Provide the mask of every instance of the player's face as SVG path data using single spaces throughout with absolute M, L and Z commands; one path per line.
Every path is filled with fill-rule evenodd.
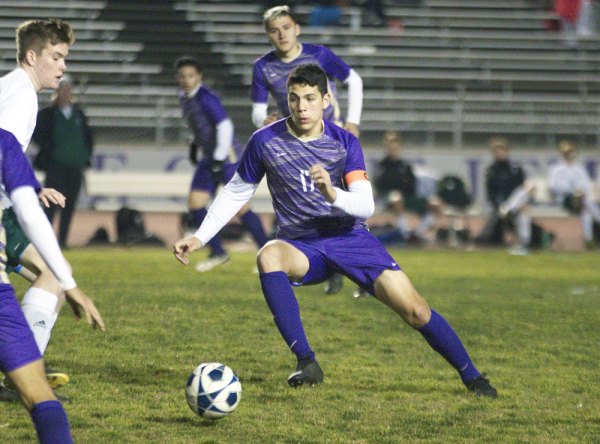
M 65 60 L 69 52 L 69 46 L 65 43 L 60 43 L 56 45 L 47 44 L 45 48 L 37 55 L 33 50 L 29 55 L 28 60 L 31 65 L 33 70 L 34 82 L 37 90 L 46 89 L 54 89 L 58 88 L 59 82 L 66 69 L 66 64 Z
M 283 55 L 288 54 L 296 49 L 298 45 L 297 37 L 300 35 L 300 27 L 288 16 L 280 16 L 269 21 L 267 25 L 267 32 L 270 43 L 274 46 L 278 54 Z
M 322 96 L 317 86 L 293 84 L 288 89 L 288 104 L 290 111 L 294 131 L 300 136 L 309 137 L 318 136 L 322 130 L 322 124 L 323 112 L 329 104 L 330 100 L 329 92 Z
M 181 89 L 187 94 L 194 90 L 200 83 L 202 79 L 202 75 L 197 71 L 195 67 L 191 66 L 184 66 L 179 69 L 176 78 Z

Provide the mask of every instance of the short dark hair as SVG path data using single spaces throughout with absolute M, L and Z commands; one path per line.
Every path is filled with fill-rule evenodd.
M 328 82 L 327 75 L 319 65 L 315 64 L 302 64 L 295 68 L 289 75 L 286 85 L 288 89 L 292 85 L 301 85 L 316 86 L 323 97 L 328 91 Z
M 292 21 L 296 24 L 298 23 L 297 19 L 295 15 L 292 11 L 289 6 L 285 5 L 277 6 L 271 8 L 264 12 L 263 17 L 263 24 L 266 30 L 269 21 L 277 18 L 286 16 L 290 17 Z
M 75 42 L 73 29 L 68 23 L 56 18 L 51 18 L 46 20 L 29 20 L 24 22 L 17 27 L 16 32 L 17 60 L 18 63 L 25 61 L 27 51 L 32 50 L 37 54 L 40 54 L 47 44 L 55 45 L 65 43 L 70 46 Z
M 174 65 L 176 71 L 177 71 L 181 68 L 186 66 L 190 66 L 196 69 L 198 73 L 202 73 L 202 69 L 200 63 L 194 58 L 190 56 L 183 56 L 176 60 L 176 61 Z

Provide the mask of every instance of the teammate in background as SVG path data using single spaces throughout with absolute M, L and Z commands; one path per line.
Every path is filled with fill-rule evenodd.
M 218 96 L 202 83 L 202 69 L 197 60 L 189 57 L 181 57 L 175 64 L 177 81 L 180 87 L 179 99 L 183 115 L 193 133 L 194 138 L 190 148 L 190 160 L 196 167 L 188 199 L 188 207 L 197 228 L 203 221 L 207 213 L 205 208 L 221 183 L 228 183 L 238 166 L 243 147 L 235 137 L 233 124 L 222 105 Z M 268 240 L 259 217 L 246 205 L 239 213 L 242 223 L 252 236 L 260 249 Z M 196 265 L 196 271 L 205 272 L 228 261 L 229 257 L 224 249 L 218 236 L 214 236 L 210 243 L 211 252 L 208 259 Z M 202 159 L 198 161 L 198 149 L 202 154 Z
M 495 161 L 486 169 L 485 178 L 486 194 L 493 211 L 491 222 L 495 221 L 500 226 L 497 230 L 502 240 L 505 228 L 515 227 L 518 242 L 510 248 L 509 253 L 515 255 L 528 255 L 531 241 L 532 221 L 528 206 L 535 190 L 533 184 L 527 181 L 525 172 L 521 167 L 512 163 L 509 158 L 509 148 L 508 141 L 501 137 L 493 137 L 488 144 Z
M 559 143 L 559 150 L 563 159 L 560 163 L 551 168 L 548 175 L 548 186 L 555 200 L 571 213 L 579 215 L 583 230 L 584 240 L 587 248 L 594 248 L 594 222 L 600 224 L 600 209 L 593 199 L 592 183 L 586 170 L 577 160 L 577 149 L 575 144 L 568 140 L 564 140 Z
M 216 198 L 209 210 L 209 215 L 193 236 L 177 241 L 173 247 L 176 258 L 184 264 L 189 263 L 189 254 L 203 247 L 252 196 L 262 178 L 266 175 L 278 224 L 277 239 L 269 242 L 259 251 L 257 259 L 263 293 L 282 337 L 297 358 L 296 370 L 287 378 L 289 386 L 314 385 L 323 382 L 323 373 L 307 340 L 292 286 L 322 282 L 335 271 L 345 275 L 400 315 L 404 321 L 421 333 L 433 349 L 439 353 L 456 369 L 467 388 L 479 396 L 497 397 L 497 392 L 475 367 L 457 335 L 443 317 L 431 309 L 384 247 L 366 228 L 365 219 L 374 213 L 374 201 L 361 147 L 356 137 L 322 117 L 330 102 L 326 73 L 316 64 L 298 66 L 290 75 L 288 82 L 288 98 L 291 116 L 254 133 L 247 145 L 237 172 Z
M 290 111 L 288 107 L 286 82 L 289 74 L 295 67 L 307 63 L 316 63 L 327 73 L 331 102 L 324 113 L 324 118 L 345 128 L 359 138 L 359 127 L 362 110 L 363 92 L 363 83 L 361 77 L 337 55 L 325 46 L 302 43 L 298 40 L 301 30 L 296 18 L 288 6 L 276 6 L 263 13 L 263 23 L 269 40 L 275 49 L 259 58 L 254 64 L 251 94 L 252 104 L 252 120 L 257 129 L 280 118 L 290 116 Z M 347 116 L 344 122 L 336 94 L 335 78 L 348 86 Z M 343 283 L 340 275 L 336 274 L 327 283 L 325 290 L 327 294 L 335 294 L 341 290 Z M 270 93 L 277 104 L 278 111 L 268 114 L 268 99 Z
M 10 133 L 19 143 L 23 152 L 28 148 L 35 126 L 38 109 L 37 91 L 47 88 L 56 89 L 66 68 L 65 59 L 74 40 L 72 29 L 68 24 L 59 20 L 51 19 L 24 22 L 16 30 L 17 59 L 18 67 L 0 79 L 0 128 Z M 33 283 L 25 293 L 22 303 L 22 309 L 28 324 L 32 331 L 40 352 L 43 356 L 49 340 L 52 329 L 65 299 L 64 290 L 71 305 L 81 303 L 92 304 L 87 296 L 76 286 L 65 288 L 56 278 L 38 251 L 21 228 L 14 212 L 10 209 L 11 203 L 5 193 L 0 193 L 4 210 L 2 220 L 7 239 L 6 249 L 8 272 L 14 270 Z M 40 191 L 39 198 L 46 207 L 52 204 L 58 204 L 64 207 L 64 196 L 55 190 L 46 188 Z M 50 371 L 47 376 L 53 388 L 67 384 L 69 376 L 61 372 Z M 15 393 L 1 384 L 0 389 L 0 400 L 15 399 Z M 61 257 L 53 260 L 62 261 Z

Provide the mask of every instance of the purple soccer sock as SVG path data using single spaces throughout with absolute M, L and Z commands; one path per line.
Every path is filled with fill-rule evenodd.
M 445 358 L 459 373 L 461 379 L 465 384 L 475 378 L 480 376 L 480 372 L 476 369 L 469 356 L 460 339 L 449 324 L 443 317 L 433 310 L 431 310 L 431 318 L 429 322 L 417 329 L 427 341 L 431 347 Z
M 220 256 L 226 254 L 225 250 L 223 249 L 218 233 L 208 243 L 208 244 L 212 251 L 213 255 Z M 207 214 L 207 210 L 204 208 L 200 208 L 202 209 L 190 210 L 193 215 L 195 221 L 197 225 L 195 226 L 199 227 Z
M 73 442 L 67 417 L 61 403 L 55 400 L 48 400 L 35 405 L 30 413 L 32 419 L 34 424 L 41 444 L 68 444 Z
M 314 354 L 308 343 L 301 320 L 299 306 L 286 273 L 279 271 L 278 272 L 260 273 L 260 280 L 264 296 L 268 306 L 272 313 L 276 324 L 281 334 L 288 346 L 298 359 L 307 359 L 314 360 Z
M 261 248 L 268 240 L 263 227 L 262 223 L 257 215 L 253 211 L 249 210 L 245 214 L 241 216 L 241 221 L 246 229 L 250 232 L 252 236 L 259 248 Z

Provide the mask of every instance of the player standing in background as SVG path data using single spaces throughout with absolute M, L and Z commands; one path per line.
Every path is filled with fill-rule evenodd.
M 288 6 L 277 6 L 267 10 L 263 15 L 263 23 L 270 42 L 275 49 L 259 58 L 254 64 L 251 94 L 252 104 L 252 120 L 257 129 L 278 119 L 290 115 L 287 99 L 288 94 L 286 83 L 290 72 L 300 64 L 314 63 L 320 66 L 328 76 L 328 85 L 332 101 L 324 112 L 324 118 L 345 128 L 359 138 L 359 127 L 362 110 L 363 94 L 363 83 L 361 77 L 337 55 L 325 46 L 302 43 L 298 40 L 301 30 L 296 18 Z M 348 86 L 347 116 L 344 122 L 336 94 L 335 78 Z M 327 283 L 325 290 L 327 294 L 335 294 L 341 290 L 343 283 L 340 275 L 336 274 Z M 268 97 L 270 93 L 277 104 L 278 111 L 268 115 Z
M 233 124 L 222 105 L 218 96 L 202 83 L 202 69 L 197 60 L 189 57 L 183 57 L 176 61 L 177 80 L 180 87 L 179 99 L 183 115 L 193 133 L 194 138 L 190 148 L 190 160 L 196 167 L 188 199 L 188 207 L 197 229 L 207 214 L 206 207 L 219 185 L 230 180 L 238 166 L 243 146 L 235 137 Z M 252 236 L 260 249 L 268 240 L 259 217 L 246 205 L 239 213 L 242 223 Z M 210 243 L 211 252 L 207 260 L 196 265 L 196 271 L 205 272 L 228 261 L 229 257 L 221 244 L 219 237 L 215 236 Z M 198 161 L 198 149 L 202 154 L 202 158 Z
M 55 19 L 23 22 L 16 30 L 17 59 L 18 67 L 0 79 L 0 128 L 12 134 L 19 143 L 23 152 L 27 149 L 35 127 L 38 109 L 37 91 L 47 88 L 56 89 L 66 68 L 65 62 L 70 46 L 74 41 L 73 31 L 69 24 Z M 32 331 L 41 354 L 45 352 L 52 330 L 65 299 L 63 289 L 70 303 L 78 301 L 92 303 L 78 287 L 63 288 L 47 265 L 20 226 L 14 212 L 10 209 L 11 203 L 7 196 L 2 192 L 2 202 L 5 209 L 2 219 L 7 238 L 6 248 L 8 272 L 14 270 L 33 283 L 25 293 L 22 303 L 23 312 Z M 40 191 L 39 198 L 47 208 L 51 204 L 64 205 L 64 196 L 55 190 L 46 188 Z M 49 372 L 48 377 L 53 388 L 66 384 L 70 378 L 62 372 Z M 0 384 L 0 399 L 15 399 L 14 392 Z
M 429 307 L 385 248 L 367 229 L 365 221 L 374 212 L 374 201 L 361 147 L 357 138 L 322 117 L 330 102 L 326 74 L 318 65 L 310 64 L 297 67 L 290 75 L 288 82 L 288 101 L 292 115 L 254 133 L 247 145 L 238 170 L 233 178 L 216 198 L 205 221 L 192 237 L 174 243 L 174 253 L 179 262 L 189 263 L 189 254 L 205 245 L 253 194 L 261 180 L 266 175 L 278 224 L 277 239 L 269 242 L 260 250 L 257 260 L 263 293 L 282 337 L 297 358 L 297 368 L 288 378 L 289 386 L 314 385 L 323 382 L 323 373 L 308 342 L 300 316 L 300 309 L 291 286 L 322 282 L 334 272 L 342 273 L 396 312 L 409 325 L 420 332 L 433 349 L 439 353 L 456 369 L 467 388 L 478 396 L 497 397 L 497 392 L 475 367 L 458 336 L 444 318 Z

